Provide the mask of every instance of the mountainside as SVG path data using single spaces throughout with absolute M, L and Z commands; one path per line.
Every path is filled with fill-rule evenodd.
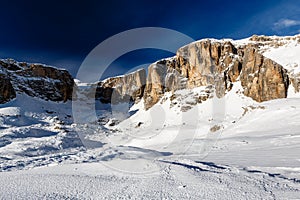
M 58 101 L 66 101 L 72 99 L 72 93 L 74 85 L 74 81 L 71 75 L 65 70 L 59 69 L 44 65 L 40 64 L 30 64 L 22 62 L 18 62 L 11 59 L 2 60 L 0 62 L 0 72 L 6 82 L 6 88 L 1 89 L 0 98 L 7 99 L 2 102 L 5 103 L 15 97 L 14 93 L 24 93 L 28 95 L 33 97 L 37 97 L 45 100 Z
M 299 153 L 300 149 L 300 56 L 300 35 L 283 37 L 255 35 L 241 40 L 222 39 L 203 39 L 181 47 L 173 57 L 160 60 L 150 65 L 147 70 L 141 69 L 126 75 L 110 78 L 94 83 L 84 83 L 73 79 L 67 71 L 44 65 L 19 62 L 10 59 L 0 60 L 0 182 L 2 186 L 0 198 L 43 198 L 100 198 L 143 198 L 242 199 L 289 199 L 298 198 L 300 187 Z M 40 187 L 47 184 L 47 189 Z
M 149 66 L 147 78 L 144 71 L 139 71 L 132 74 L 121 77 L 111 78 L 99 83 L 97 90 L 96 97 L 104 102 L 111 102 L 111 98 L 115 99 L 117 104 L 121 99 L 126 102 L 126 95 L 128 102 L 132 96 L 133 103 L 138 96 L 138 100 L 143 97 L 145 101 L 145 108 L 148 109 L 160 100 L 165 92 L 186 89 L 190 89 L 205 86 L 209 87 L 213 86 L 216 94 L 219 98 L 225 95 L 232 87 L 234 82 L 241 81 L 244 90 L 244 94 L 259 102 L 280 98 L 286 98 L 290 83 L 298 91 L 299 80 L 298 75 L 288 70 L 289 68 L 281 65 L 263 54 L 266 49 L 284 47 L 290 45 L 295 45 L 299 44 L 299 36 L 281 38 L 277 37 L 258 36 L 254 36 L 246 40 L 240 41 L 207 39 L 201 40 L 185 46 L 179 49 L 175 57 L 161 60 Z
M 284 67 L 271 58 L 262 54 L 268 49 L 272 48 L 279 49 L 293 44 L 295 45 L 299 44 L 300 36 L 288 37 L 281 37 L 253 36 L 243 41 L 224 40 L 204 39 L 185 46 L 179 49 L 175 57 L 161 60 L 149 66 L 147 77 L 146 71 L 142 69 L 130 74 L 122 76 L 109 78 L 103 81 L 97 82 L 95 98 L 99 100 L 103 103 L 112 103 L 116 104 L 122 102 L 135 101 L 144 98 L 145 102 L 145 109 L 149 108 L 159 101 L 165 92 L 183 89 L 190 89 L 203 86 L 213 86 L 215 90 L 216 95 L 220 98 L 231 90 L 234 82 L 241 81 L 244 90 L 244 94 L 259 102 L 286 97 L 290 82 L 296 90 L 294 91 L 299 91 L 299 83 L 298 72 L 295 73 L 288 65 Z M 2 103 L 9 101 L 15 97 L 14 93 L 11 87 L 13 85 L 15 91 L 48 100 L 57 101 L 64 101 L 72 99 L 72 93 L 74 85 L 74 81 L 71 76 L 67 71 L 39 64 L 34 64 L 20 63 L 10 59 L 0 61 L 2 79 L 6 84 L 5 88 L 1 88 L 1 94 Z M 297 63 L 289 63 L 294 68 L 298 67 Z
M 259 48 L 254 48 L 252 43 L 245 45 L 236 44 L 236 47 L 229 41 L 202 40 L 181 48 L 177 51 L 176 57 L 168 60 L 163 60 L 156 63 L 149 67 L 148 83 L 146 86 L 145 101 L 147 109 L 158 101 L 165 91 L 174 91 L 180 89 L 191 89 L 196 87 L 214 85 L 216 95 L 220 98 L 230 91 L 234 82 L 241 81 L 244 90 L 244 94 L 259 102 L 286 97 L 289 84 L 289 80 L 287 72 L 282 66 L 259 53 Z M 162 76 L 158 78 L 156 78 L 152 76 Z

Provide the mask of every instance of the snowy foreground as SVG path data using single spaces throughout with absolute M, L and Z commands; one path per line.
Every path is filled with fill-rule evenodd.
M 175 91 L 176 99 L 171 101 L 173 94 L 166 93 L 160 102 L 147 111 L 143 110 L 143 101 L 132 107 L 130 117 L 118 112 L 123 106 L 112 108 L 113 112 L 105 112 L 105 105 L 98 105 L 97 114 L 101 121 L 82 124 L 74 123 L 71 103 L 57 104 L 20 94 L 16 100 L 0 106 L 0 199 L 300 199 L 300 94 L 295 94 L 291 86 L 288 98 L 259 103 L 243 95 L 241 86 L 238 82 L 224 99 L 213 98 L 196 105 L 191 97 L 203 92 L 203 88 Z M 296 56 L 300 50 L 300 46 L 290 44 L 279 48 L 267 50 L 265 55 L 275 60 L 295 74 L 300 68 L 300 62 Z M 285 59 L 284 54 L 292 55 L 293 61 Z M 115 118 L 126 118 L 120 123 L 114 123 Z M 90 119 L 86 113 L 81 113 L 83 119 Z
M 300 118 L 300 99 L 284 99 L 262 104 L 266 108 L 253 111 L 232 125 L 225 128 L 217 141 L 213 143 L 210 152 L 195 154 L 199 149 L 203 149 L 203 144 L 212 142 L 207 135 L 195 139 L 189 150 L 184 155 L 178 156 L 171 153 L 155 151 L 154 149 L 162 150 L 155 146 L 155 142 L 139 144 L 148 148 L 120 147 L 104 149 L 98 148 L 66 154 L 62 153 L 52 155 L 43 155 L 36 158 L 26 158 L 28 166 L 34 169 L 2 172 L 0 174 L 1 191 L 0 195 L 2 199 L 35 199 L 46 198 L 75 199 L 130 198 L 203 199 L 298 199 L 300 192 L 300 170 L 299 166 L 300 138 L 299 122 Z M 165 129 L 166 135 L 173 129 Z M 174 149 L 171 144 L 166 150 Z M 45 162 L 45 166 L 37 167 Z M 168 144 L 162 142 L 161 146 Z M 188 127 L 185 131 L 189 131 Z

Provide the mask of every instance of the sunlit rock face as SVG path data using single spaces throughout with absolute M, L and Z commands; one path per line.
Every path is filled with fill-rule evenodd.
M 258 51 L 255 44 L 252 44 L 236 47 L 229 41 L 222 42 L 211 40 L 202 40 L 185 46 L 179 49 L 175 57 L 159 61 L 149 66 L 145 92 L 144 94 L 145 104 L 145 108 L 147 109 L 156 104 L 166 91 L 174 91 L 180 89 L 191 89 L 196 87 L 213 85 L 216 96 L 220 98 L 224 96 L 231 89 L 234 82 L 241 81 L 244 90 L 244 94 L 259 102 L 286 97 L 289 84 L 289 78 L 286 70 L 277 63 L 263 56 Z
M 143 96 L 145 87 L 146 77 L 146 72 L 143 68 L 132 73 L 121 76 L 109 78 L 105 80 L 98 83 L 97 86 L 96 93 L 95 97 L 103 103 L 111 103 L 115 104 L 125 102 L 138 102 Z
M 287 70 L 285 70 L 282 66 L 258 53 L 256 49 L 250 48 L 251 49 L 246 49 L 243 63 L 242 72 L 240 78 L 242 85 L 244 89 L 244 94 L 259 102 L 266 101 L 279 98 L 284 98 L 287 96 L 287 92 L 289 83 L 289 79 L 287 74 Z

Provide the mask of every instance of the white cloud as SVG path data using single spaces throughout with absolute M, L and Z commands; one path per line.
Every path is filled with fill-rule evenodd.
M 280 20 L 275 23 L 274 24 L 275 28 L 288 28 L 288 27 L 300 25 L 300 20 L 283 19 Z

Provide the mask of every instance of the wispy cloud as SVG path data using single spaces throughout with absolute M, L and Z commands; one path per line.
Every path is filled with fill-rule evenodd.
M 275 23 L 274 24 L 274 28 L 280 29 L 281 28 L 288 28 L 288 27 L 300 25 L 300 20 L 284 19 L 282 19 L 280 20 Z

